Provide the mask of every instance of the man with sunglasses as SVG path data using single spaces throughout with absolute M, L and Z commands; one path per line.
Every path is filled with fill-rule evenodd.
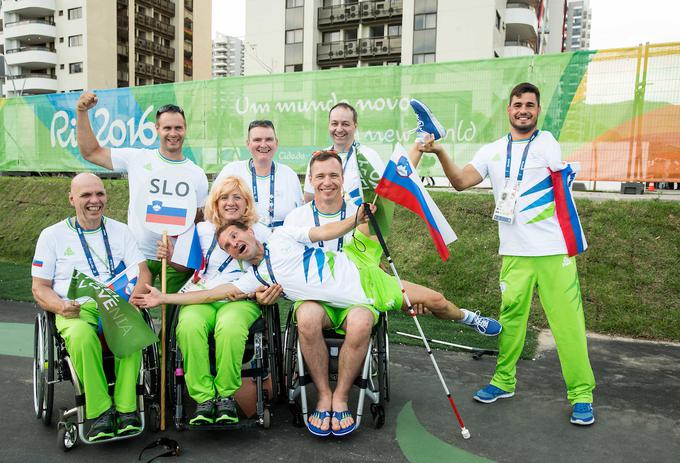
M 271 229 L 281 226 L 288 213 L 302 204 L 302 194 L 299 180 L 297 174 L 289 167 L 273 160 L 278 147 L 278 141 L 273 123 L 268 120 L 254 120 L 249 125 L 246 143 L 252 159 L 232 162 L 224 166 L 212 185 L 217 185 L 223 179 L 229 176 L 240 176 L 250 187 L 255 200 L 260 222 Z
M 208 193 L 208 181 L 203 169 L 184 156 L 183 149 L 186 127 L 186 122 L 183 110 L 178 106 L 170 104 L 162 106 L 157 110 L 155 126 L 160 145 L 158 149 L 116 148 L 111 149 L 101 146 L 96 138 L 91 126 L 88 113 L 98 102 L 97 96 L 91 92 L 83 92 L 76 105 L 76 132 L 78 147 L 84 159 L 107 169 L 128 173 L 129 190 L 128 224 L 146 260 L 154 280 L 161 272 L 161 263 L 156 256 L 157 245 L 162 236 L 147 230 L 136 212 L 138 208 L 137 202 L 146 200 L 145 195 L 139 193 L 148 190 L 153 174 L 162 170 L 171 169 L 180 175 L 194 188 L 199 209 L 203 207 Z M 178 291 L 191 274 L 178 271 L 168 266 L 167 273 L 167 291 L 172 292 Z

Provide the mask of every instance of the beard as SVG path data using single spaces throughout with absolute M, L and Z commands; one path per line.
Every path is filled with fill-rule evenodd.
M 515 120 L 511 118 L 510 120 L 510 124 L 517 132 L 525 134 L 530 133 L 532 133 L 535 129 L 537 125 L 537 123 L 536 119 L 533 119 L 529 125 L 521 125 L 515 122 Z

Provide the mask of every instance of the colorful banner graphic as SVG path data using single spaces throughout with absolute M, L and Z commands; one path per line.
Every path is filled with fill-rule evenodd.
M 105 146 L 158 147 L 153 118 L 158 107 L 171 102 L 183 106 L 187 120 L 186 155 L 212 174 L 228 162 L 250 157 L 245 145 L 248 122 L 255 119 L 270 119 L 275 123 L 280 145 L 276 159 L 302 174 L 312 151 L 330 145 L 327 128 L 328 110 L 339 101 L 347 101 L 357 109 L 359 117 L 358 139 L 378 152 L 386 162 L 398 142 L 406 146 L 414 141 L 416 120 L 408 104 L 411 97 L 424 101 L 447 129 L 443 143 L 458 164 L 466 164 L 481 146 L 507 134 L 508 126 L 506 110 L 510 88 L 521 81 L 529 81 L 540 87 L 542 112 L 538 127 L 551 131 L 561 143 L 563 159 L 582 163 L 579 180 L 646 181 L 680 181 L 680 43 L 643 46 L 636 48 L 408 66 L 368 67 L 212 80 L 98 91 L 99 104 L 89 113 L 97 139 Z M 52 94 L 0 99 L 0 171 L 34 171 L 45 172 L 103 170 L 81 159 L 75 139 L 75 105 L 78 94 Z M 426 155 L 418 169 L 423 176 L 441 176 L 441 168 L 432 155 Z

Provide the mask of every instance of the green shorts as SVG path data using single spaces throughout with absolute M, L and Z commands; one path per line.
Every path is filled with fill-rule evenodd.
M 343 251 L 347 256 L 358 268 L 362 287 L 367 297 L 373 300 L 373 305 L 359 304 L 344 308 L 337 308 L 323 301 L 318 301 L 324 309 L 331 322 L 331 326 L 338 334 L 345 334 L 341 326 L 352 308 L 357 307 L 367 307 L 374 315 L 374 324 L 377 323 L 379 313 L 401 308 L 403 297 L 402 291 L 396 278 L 385 273 L 379 266 L 382 254 L 382 249 L 378 243 L 357 230 L 354 239 L 343 245 Z M 296 301 L 293 308 L 294 312 L 305 301 Z

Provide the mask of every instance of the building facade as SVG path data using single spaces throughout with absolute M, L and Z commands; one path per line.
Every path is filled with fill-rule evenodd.
M 0 7 L 2 26 L 0 40 L 5 66 L 2 70 L 5 75 L 3 94 L 9 96 L 112 88 L 210 78 L 211 2 L 207 0 L 4 0 Z
M 212 77 L 215 78 L 237 76 L 243 75 L 244 69 L 244 47 L 243 42 L 240 38 L 225 35 L 218 32 L 212 44 Z
M 567 0 L 567 8 L 564 49 L 567 51 L 580 50 L 587 50 L 590 46 L 591 20 L 591 10 L 589 0 Z
M 306 71 L 331 68 L 399 64 L 410 64 L 562 52 L 565 0 L 477 0 L 470 2 L 455 0 L 248 0 L 246 4 L 245 75 L 279 72 Z

